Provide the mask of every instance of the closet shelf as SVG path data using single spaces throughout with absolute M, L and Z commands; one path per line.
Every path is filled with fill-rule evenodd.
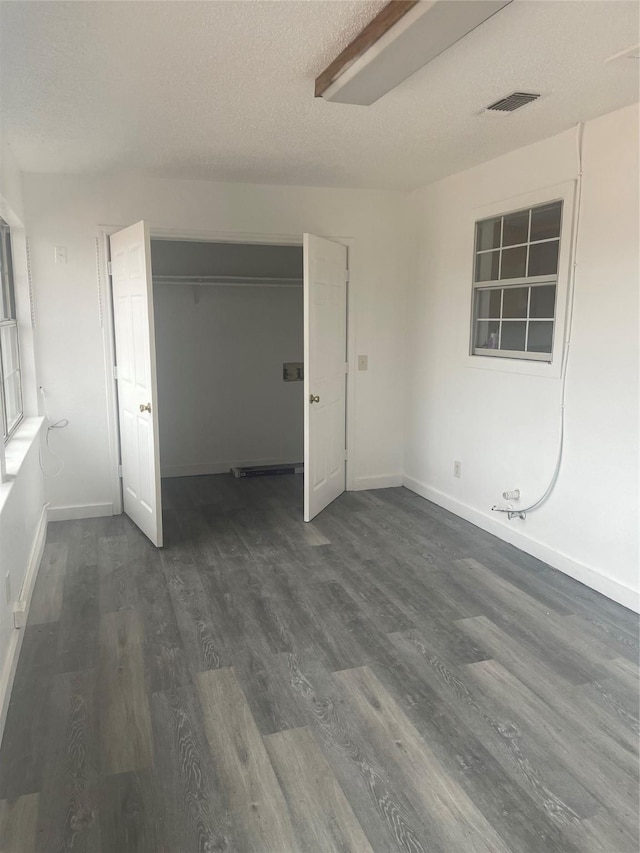
M 302 285 L 303 281 L 301 277 L 290 278 L 284 277 L 256 276 L 228 276 L 220 275 L 198 276 L 179 276 L 153 275 L 153 282 L 158 283 L 182 285 L 188 284 L 206 286 L 242 286 L 246 287 L 259 286 L 284 287 L 297 287 Z

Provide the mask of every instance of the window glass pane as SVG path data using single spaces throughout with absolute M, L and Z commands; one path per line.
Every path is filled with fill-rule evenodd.
M 5 234 L 5 253 L 4 262 L 6 266 L 7 290 L 6 301 L 7 317 L 15 319 L 16 315 L 15 310 L 15 297 L 14 292 L 13 269 L 10 231 L 6 227 Z
M 476 250 L 482 250 L 496 248 L 500 246 L 501 217 L 481 221 L 477 223 L 477 241 Z
M 529 210 L 511 214 L 504 217 L 502 246 L 526 243 L 528 241 L 529 221 Z
M 532 318 L 554 318 L 556 287 L 555 285 L 544 285 L 542 286 L 536 286 L 531 288 L 530 306 L 529 315 Z
M 530 240 L 533 241 L 547 239 L 560 236 L 561 213 L 562 209 L 562 202 L 556 202 L 551 204 L 532 209 L 531 220 L 531 233 Z
M 559 241 L 553 241 L 551 242 L 531 245 L 529 251 L 529 263 L 528 276 L 534 276 L 552 274 L 557 274 L 558 258 Z
M 525 287 L 519 287 L 515 288 L 511 287 L 504 290 L 503 305 L 503 312 L 502 316 L 506 318 L 521 318 L 525 319 L 527 316 L 528 294 L 529 288 Z
M 525 351 L 525 343 L 526 321 L 503 321 L 501 335 L 500 348 L 506 350 Z
M 5 398 L 6 416 L 8 431 L 10 432 L 20 419 L 22 411 L 21 403 L 20 372 L 16 372 L 6 377 L 4 382 Z
M 493 281 L 498 279 L 499 255 L 499 251 L 489 252 L 483 254 L 478 254 L 476 260 L 476 281 Z
M 17 328 L 16 324 L 9 326 L 4 326 L 0 327 L 0 343 L 2 359 L 2 367 L 5 376 L 13 372 L 18 369 L 18 351 Z
M 499 289 L 494 289 L 490 290 L 481 290 L 477 291 L 476 302 L 476 318 L 490 318 L 499 319 L 500 315 L 501 295 L 502 291 Z
M 8 278 L 6 273 L 7 269 L 4 247 L 5 239 L 5 229 L 1 229 L 0 232 L 0 313 L 0 319 L 8 319 L 10 316 L 8 294 Z
M 502 262 L 500 278 L 505 279 L 525 277 L 526 271 L 526 256 L 527 250 L 526 246 L 516 248 L 504 249 L 502 252 Z
M 499 340 L 499 321 L 479 321 L 476 325 L 476 334 L 474 346 L 477 348 L 497 349 Z
M 535 321 L 529 323 L 528 343 L 527 348 L 529 352 L 536 352 L 551 353 L 552 349 L 553 329 L 553 321 Z

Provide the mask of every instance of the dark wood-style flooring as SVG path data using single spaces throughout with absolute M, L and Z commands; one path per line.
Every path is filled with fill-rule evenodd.
M 183 853 L 221 851 L 439 853 L 638 853 L 638 617 L 536 560 L 402 488 L 345 494 L 308 526 L 301 521 L 301 477 L 288 476 L 235 480 L 227 475 L 165 481 L 166 548 L 157 552 L 125 517 L 51 524 L 20 657 L 0 757 L 0 850 Z

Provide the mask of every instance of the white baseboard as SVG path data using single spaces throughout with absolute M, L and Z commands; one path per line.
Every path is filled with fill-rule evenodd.
M 473 524 L 541 560 L 607 597 L 636 612 L 640 612 L 640 593 L 603 574 L 596 569 L 578 561 L 513 528 L 507 527 L 496 519 L 424 483 L 406 475 L 403 478 L 403 485 L 412 491 L 463 518 Z
M 13 629 L 11 633 L 0 678 L 0 743 L 3 735 L 11 692 L 24 635 L 24 629 Z M 44 504 L 33 541 L 22 587 L 19 601 L 25 605 L 27 617 L 38 571 L 45 545 L 48 519 L 47 505 Z M 9 619 L 13 615 L 9 613 Z
M 113 503 L 109 502 L 107 503 L 94 503 L 81 505 L 67 506 L 49 506 L 47 513 L 47 521 L 57 521 L 76 520 L 109 516 L 113 516 Z
M 400 474 L 384 474 L 365 477 L 356 477 L 354 480 L 354 486 L 353 490 L 370 490 L 394 487 L 400 487 L 403 483 L 403 476 Z
M 278 458 L 243 460 L 235 460 L 209 463 L 205 464 L 175 465 L 163 466 L 161 472 L 162 478 L 166 478 L 220 474 L 229 473 L 232 467 L 244 467 L 270 465 L 287 465 L 300 464 L 302 457 L 302 453 L 299 458 L 294 459 L 286 458 Z

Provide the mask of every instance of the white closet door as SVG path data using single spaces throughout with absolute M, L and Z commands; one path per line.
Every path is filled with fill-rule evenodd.
M 162 546 L 162 518 L 155 346 L 150 241 L 147 226 L 142 221 L 110 236 L 116 357 L 124 510 L 156 546 Z
M 346 307 L 347 285 L 347 248 L 340 244 L 309 234 L 304 234 L 304 357 L 305 361 L 304 382 L 304 520 L 309 521 L 345 490 L 346 462 L 346 366 L 347 316 Z

